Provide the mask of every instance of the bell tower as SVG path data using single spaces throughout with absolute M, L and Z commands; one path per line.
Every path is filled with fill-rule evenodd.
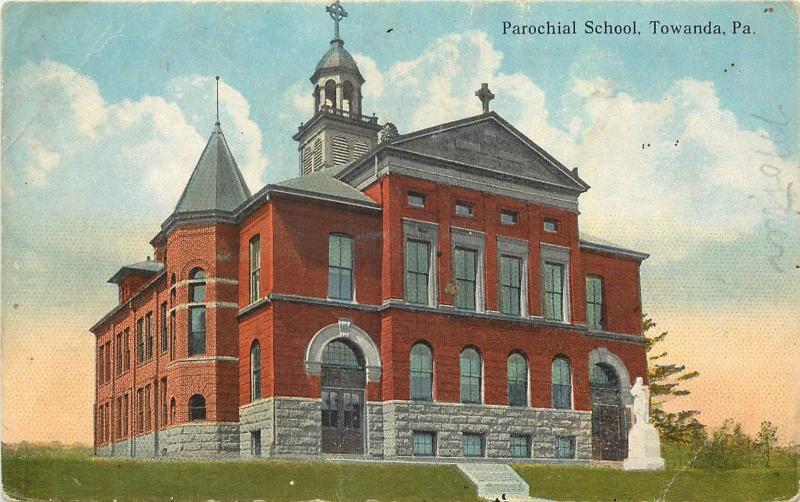
M 313 97 L 313 117 L 301 126 L 293 137 L 298 143 L 300 174 L 304 175 L 334 167 L 346 165 L 359 158 L 377 144 L 377 134 L 380 129 L 375 116 L 362 116 L 362 87 L 365 81 L 352 57 L 344 47 L 344 43 L 339 34 L 339 24 L 348 14 L 337 0 L 325 9 L 334 22 L 334 37 L 327 52 L 320 59 L 310 80 L 314 86 Z

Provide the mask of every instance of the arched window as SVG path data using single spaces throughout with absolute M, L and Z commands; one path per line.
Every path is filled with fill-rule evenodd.
M 343 103 L 342 106 L 343 110 L 353 114 L 354 110 L 354 86 L 350 81 L 346 81 L 343 85 L 342 92 Z
M 340 340 L 333 340 L 324 347 L 322 357 L 322 365 L 329 367 L 352 368 L 361 368 L 362 366 L 357 355 L 348 344 Z
M 553 359 L 551 372 L 552 384 L 552 402 L 553 408 L 560 409 L 572 409 L 572 393 L 571 370 L 569 361 L 561 355 Z
M 526 359 L 522 354 L 515 352 L 510 355 L 507 362 L 508 396 L 508 402 L 509 406 L 528 406 L 528 367 Z
M 251 348 L 250 355 L 250 365 L 251 387 L 251 400 L 254 401 L 261 398 L 261 363 L 260 346 L 258 341 L 254 341 Z
M 191 421 L 206 420 L 206 402 L 204 397 L 199 394 L 195 394 L 190 397 L 189 402 L 189 420 Z
M 618 379 L 615 370 L 606 364 L 599 363 L 592 366 L 590 374 L 590 383 L 592 387 L 615 389 L 618 387 Z
M 410 392 L 412 400 L 432 401 L 433 379 L 433 361 L 432 352 L 428 345 L 424 343 L 417 343 L 412 347 L 410 357 L 410 377 L 411 385 Z
M 190 273 L 189 280 L 190 280 L 189 289 L 189 302 L 205 302 L 206 285 L 205 278 L 206 280 L 206 275 L 203 269 L 197 268 Z
M 481 403 L 482 365 L 480 354 L 474 348 L 468 347 L 462 351 L 460 361 L 460 375 L 461 403 Z
M 332 108 L 336 108 L 337 99 L 336 98 L 336 83 L 332 80 L 328 80 L 324 85 L 324 100 L 323 105 Z

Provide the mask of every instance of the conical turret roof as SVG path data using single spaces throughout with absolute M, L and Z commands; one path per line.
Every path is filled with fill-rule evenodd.
M 203 211 L 233 211 L 249 198 L 251 194 L 230 150 L 218 122 L 217 123 L 201 156 L 175 208 L 175 214 Z

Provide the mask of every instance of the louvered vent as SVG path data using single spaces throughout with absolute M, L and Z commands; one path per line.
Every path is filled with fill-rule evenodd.
M 313 159 L 312 150 L 310 147 L 306 147 L 303 153 L 302 170 L 302 174 L 308 174 L 312 171 L 313 165 Z
M 360 158 L 366 154 L 368 150 L 368 145 L 365 143 L 356 141 L 353 145 L 353 151 L 354 161 Z
M 316 171 L 320 170 L 322 168 L 323 154 L 322 142 L 320 138 L 317 138 L 314 145 L 313 160 L 313 170 Z
M 346 137 L 338 136 L 334 136 L 332 144 L 332 157 L 333 165 L 344 165 L 350 162 L 349 151 L 349 143 Z

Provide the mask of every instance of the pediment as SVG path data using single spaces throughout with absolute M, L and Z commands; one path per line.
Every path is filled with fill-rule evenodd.
M 402 149 L 463 164 L 488 169 L 494 171 L 583 192 L 589 187 L 551 156 L 495 114 L 485 115 L 438 126 L 401 137 L 392 145 Z

